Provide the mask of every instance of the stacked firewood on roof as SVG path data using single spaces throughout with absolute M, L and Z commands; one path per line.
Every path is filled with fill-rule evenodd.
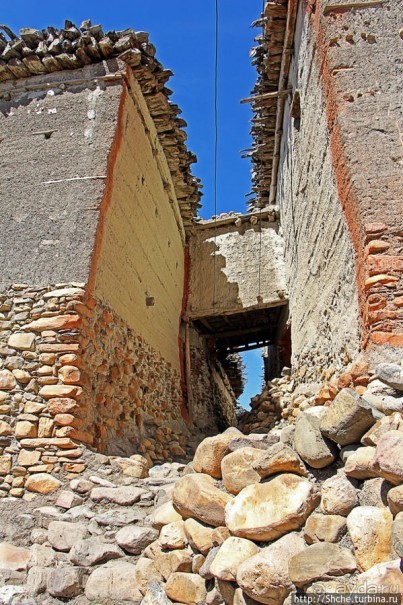
M 264 207 L 269 204 L 274 148 L 278 96 L 265 96 L 269 93 L 274 93 L 278 91 L 281 65 L 287 17 L 287 0 L 270 0 L 266 3 L 262 18 L 254 22 L 254 26 L 263 28 L 263 32 L 254 39 L 259 44 L 251 50 L 252 64 L 256 66 L 258 74 L 257 82 L 251 92 L 256 97 L 251 103 L 254 115 L 250 132 L 253 138 L 252 148 L 242 157 L 252 157 L 252 183 L 251 198 L 248 203 L 251 210 Z
M 200 181 L 190 173 L 190 165 L 196 161 L 196 157 L 187 148 L 185 144 L 187 136 L 183 129 L 187 124 L 179 116 L 182 110 L 168 99 L 172 92 L 165 84 L 173 74 L 170 70 L 165 69 L 155 56 L 156 49 L 149 41 L 148 33 L 131 29 L 104 32 L 101 25 L 92 25 L 90 20 L 84 21 L 79 28 L 67 19 L 62 30 L 51 27 L 40 30 L 29 28 L 21 29 L 18 36 L 6 26 L 0 26 L 0 83 L 12 84 L 16 80 L 63 70 L 73 70 L 114 58 L 122 60 L 130 66 L 140 85 L 154 123 L 170 169 L 184 224 L 188 225 L 200 206 Z

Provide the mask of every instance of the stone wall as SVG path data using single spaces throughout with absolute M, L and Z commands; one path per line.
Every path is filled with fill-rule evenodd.
M 299 119 L 296 113 L 297 95 L 287 101 L 284 119 L 277 200 L 281 208 L 290 295 L 294 365 L 308 372 L 315 365 L 312 377 L 319 378 L 323 368 L 330 365 L 339 370 L 357 356 L 363 347 L 372 367 L 380 360 L 396 358 L 397 348 L 403 344 L 402 327 L 402 271 L 401 224 L 402 202 L 398 192 L 401 185 L 401 153 L 398 124 L 401 107 L 397 90 L 400 84 L 397 62 L 392 62 L 402 44 L 398 29 L 398 6 L 395 2 L 361 3 L 322 0 L 312 12 L 301 2 L 295 37 L 295 52 L 290 69 L 289 86 L 299 93 Z
M 152 462 L 188 456 L 202 435 L 198 427 L 191 429 L 183 420 L 183 397 L 179 372 L 103 303 L 85 294 L 84 284 L 58 284 L 57 289 L 35 288 L 16 284 L 1 295 L 0 360 L 0 494 L 23 495 L 26 482 L 32 474 L 39 473 L 62 475 L 85 471 L 85 463 L 81 457 L 83 444 L 100 452 L 124 455 L 141 452 Z M 209 427 L 214 430 L 213 416 L 209 415 Z M 205 410 L 204 399 L 200 399 L 200 409 Z
M 212 352 L 208 348 L 205 340 L 194 328 L 190 333 L 190 351 L 191 389 L 190 408 L 192 419 L 197 429 L 206 435 L 213 434 L 225 427 L 237 425 L 235 413 L 236 399 L 226 374 L 217 358 L 212 356 Z
M 83 391 L 82 384 L 85 379 L 81 372 L 79 339 L 82 322 L 76 308 L 83 293 L 82 284 L 57 284 L 61 287 L 52 292 L 50 288 L 31 288 L 26 285 L 16 284 L 0 295 L 0 310 L 2 318 L 0 326 L 0 450 L 0 497 L 9 494 L 19 497 L 24 494 L 24 488 L 31 475 L 41 473 L 57 474 L 82 472 L 85 468 L 81 455 L 82 451 L 78 441 L 93 444 L 93 436 L 85 431 L 85 410 L 80 402 Z

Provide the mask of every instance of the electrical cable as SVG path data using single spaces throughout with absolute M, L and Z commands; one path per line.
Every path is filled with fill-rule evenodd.
M 218 82 L 219 60 L 219 11 L 218 4 L 219 0 L 215 0 L 215 41 L 214 64 L 214 168 L 213 187 L 214 209 L 214 220 L 215 224 L 214 231 L 214 244 L 213 267 L 213 309 L 216 304 L 216 264 L 217 242 L 217 215 L 218 179 L 218 146 L 219 140 L 218 117 Z

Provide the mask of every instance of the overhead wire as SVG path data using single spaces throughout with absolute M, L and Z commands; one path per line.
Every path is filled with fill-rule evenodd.
M 218 116 L 218 95 L 219 49 L 219 9 L 218 4 L 219 0 L 215 0 L 215 39 L 214 62 L 214 164 L 213 187 L 214 211 L 214 245 L 213 268 L 213 309 L 216 304 L 216 264 L 217 242 L 217 229 L 218 183 L 218 155 L 219 139 Z

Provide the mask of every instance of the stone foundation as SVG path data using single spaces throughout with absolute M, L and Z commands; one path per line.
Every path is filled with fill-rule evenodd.
M 84 446 L 112 455 L 144 454 L 150 463 L 188 457 L 205 432 L 212 432 L 235 421 L 230 386 L 224 372 L 211 366 L 202 339 L 197 340 L 191 354 L 200 360 L 195 379 L 194 408 L 191 413 L 184 398 L 182 377 L 178 371 L 102 302 L 86 294 L 85 284 L 67 283 L 39 288 L 21 284 L 10 287 L 0 297 L 0 496 L 8 493 L 21 498 L 27 478 L 36 473 L 72 476 L 85 470 L 86 465 L 82 455 Z

